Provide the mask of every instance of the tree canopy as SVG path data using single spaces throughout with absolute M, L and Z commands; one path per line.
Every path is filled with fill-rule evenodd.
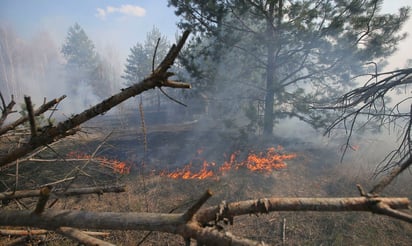
M 383 59 L 394 52 L 399 41 L 406 36 L 399 31 L 409 15 L 409 8 L 401 8 L 397 14 L 380 14 L 382 0 L 354 1 L 349 0 L 323 1 L 268 1 L 246 0 L 216 1 L 192 1 L 170 0 L 169 4 L 175 7 L 177 15 L 183 17 L 179 25 L 182 29 L 190 28 L 197 34 L 192 41 L 192 47 L 198 47 L 197 52 L 186 58 L 185 64 L 192 73 L 201 78 L 212 88 L 229 86 L 239 98 L 248 98 L 247 104 L 256 101 L 263 105 L 263 132 L 267 135 L 271 135 L 275 121 L 284 117 L 296 117 L 311 124 L 316 127 L 324 125 L 328 117 L 318 111 L 311 111 L 311 105 L 336 97 L 339 92 L 351 85 L 350 78 L 362 72 L 364 63 L 370 61 L 383 63 Z M 212 70 L 216 73 L 212 76 L 203 72 Z
M 69 28 L 65 42 L 62 47 L 61 51 L 63 55 L 67 61 L 67 65 L 76 70 L 85 69 L 93 70 L 96 66 L 97 60 L 97 55 L 94 44 L 89 38 L 81 26 L 77 23 Z
M 124 71 L 124 75 L 121 77 L 126 80 L 126 84 L 129 85 L 141 80 L 146 76 L 152 72 L 152 66 L 158 65 L 161 60 L 159 59 L 165 56 L 170 46 L 169 42 L 165 36 L 161 34 L 158 28 L 154 27 L 151 32 L 147 33 L 145 42 L 143 44 L 138 42 L 130 49 L 130 53 L 127 59 Z

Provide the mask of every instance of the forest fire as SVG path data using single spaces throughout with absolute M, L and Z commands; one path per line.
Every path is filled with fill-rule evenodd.
M 200 171 L 194 171 L 194 166 L 193 161 L 183 167 L 183 168 L 173 172 L 162 172 L 160 176 L 166 176 L 175 179 L 202 179 L 219 176 L 231 170 L 246 169 L 253 172 L 270 173 L 275 170 L 286 168 L 285 160 L 296 158 L 296 154 L 284 154 L 282 146 L 268 148 L 265 152 L 253 153 L 254 152 L 249 153 L 246 159 L 242 161 L 238 160 L 239 151 L 231 154 L 228 161 L 225 161 L 222 165 L 218 166 L 215 162 L 209 162 L 204 159 Z M 197 154 L 203 153 L 198 149 Z
M 97 162 L 101 165 L 108 168 L 112 169 L 114 173 L 125 174 L 129 174 L 130 172 L 130 165 L 129 165 L 124 162 L 114 159 L 109 159 L 105 157 L 102 157 L 98 156 L 98 157 L 90 155 L 83 153 L 72 151 L 67 154 L 67 158 L 72 158 L 78 160 L 83 160 L 87 161 L 88 160 L 92 160 Z

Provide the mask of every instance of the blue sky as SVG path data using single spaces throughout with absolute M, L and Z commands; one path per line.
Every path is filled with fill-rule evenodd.
M 95 44 L 97 48 L 103 48 L 109 46 L 116 49 L 120 54 L 121 59 L 127 55 L 130 48 L 137 42 L 144 42 L 147 32 L 151 31 L 154 25 L 159 28 L 160 32 L 168 37 L 170 42 L 174 42 L 175 35 L 178 30 L 176 26 L 177 18 L 173 13 L 173 9 L 168 7 L 167 0 L 120 0 L 116 1 L 102 0 L 11 0 L 0 0 L 0 21 L 16 30 L 20 37 L 30 39 L 37 31 L 49 31 L 59 44 L 63 42 L 67 32 L 68 28 L 76 22 L 80 24 Z
M 98 49 L 103 49 L 110 47 L 119 53 L 119 58 L 124 60 L 132 46 L 137 42 L 144 42 L 147 33 L 155 26 L 173 42 L 177 31 L 176 23 L 178 20 L 172 9 L 167 6 L 167 0 L 45 0 L 0 0 L 0 21 L 14 28 L 20 37 L 29 39 L 35 33 L 41 31 L 49 31 L 58 44 L 62 44 L 67 33 L 68 28 L 76 22 L 83 27 Z M 392 59 L 394 66 L 401 66 L 404 61 L 412 56 L 410 45 L 412 38 L 410 37 L 401 44 L 400 49 Z M 412 6 L 412 0 L 385 0 L 383 12 L 395 12 L 399 7 L 407 5 Z M 404 31 L 412 34 L 412 19 L 405 26 Z

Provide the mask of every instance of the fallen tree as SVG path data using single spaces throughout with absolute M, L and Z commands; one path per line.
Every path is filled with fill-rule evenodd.
M 204 244 L 211 245 L 261 245 L 261 243 L 242 238 L 220 231 L 211 225 L 224 221 L 233 224 L 233 217 L 242 215 L 267 213 L 277 211 L 332 211 L 336 212 L 347 211 L 369 212 L 386 215 L 412 223 L 412 215 L 401 212 L 399 209 L 408 209 L 410 203 L 408 198 L 355 197 L 333 198 L 296 198 L 276 197 L 230 203 L 224 202 L 220 205 L 203 209 L 199 209 L 208 199 L 212 194 L 208 190 L 193 206 L 184 213 L 171 214 L 167 213 L 132 213 L 100 212 L 65 210 L 56 210 L 48 209 L 40 213 L 28 211 L 0 211 L 0 226 L 26 226 L 43 228 L 60 232 L 62 227 L 114 230 L 133 230 L 156 231 L 178 234 L 188 241 L 192 238 Z

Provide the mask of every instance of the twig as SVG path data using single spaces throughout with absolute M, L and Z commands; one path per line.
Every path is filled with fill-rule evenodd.
M 146 130 L 144 114 L 142 97 L 140 97 L 139 108 L 140 117 L 141 121 L 141 130 L 142 128 L 144 146 L 143 153 L 142 164 L 141 168 L 143 189 L 143 196 L 145 203 L 146 208 L 146 212 L 149 212 L 149 204 L 147 196 L 146 182 L 145 177 L 145 168 L 147 156 L 148 143 L 147 140 L 147 134 Z
M 154 72 L 155 66 L 155 60 L 157 51 L 160 41 L 160 36 L 158 39 L 155 47 L 153 56 L 152 61 L 152 72 Z
M 1 127 L 9 114 L 14 112 L 16 112 L 11 109 L 13 108 L 15 104 L 14 97 L 15 96 L 11 95 L 11 100 L 7 106 L 5 102 L 5 101 L 0 91 L 0 97 L 2 104 L 2 109 L 1 107 L 2 113 L 2 114 L 0 118 L 0 127 Z
M 34 235 L 38 235 L 45 234 L 51 232 L 48 230 L 40 229 L 26 230 L 22 230 L 14 229 L 16 230 L 8 229 L 0 229 L 0 235 L 7 236 L 21 236 Z M 109 232 L 105 232 L 85 231 L 81 231 L 84 233 L 93 236 L 109 236 L 110 234 Z
M 77 241 L 83 244 L 88 245 L 111 246 L 115 246 L 115 245 L 105 241 L 96 238 L 86 234 L 86 233 L 77 229 L 68 227 L 61 227 L 56 230 L 58 233 L 68 237 Z
M 375 208 L 377 213 L 383 214 L 400 220 L 408 222 L 412 224 L 412 214 L 407 214 L 391 208 L 388 204 L 382 203 L 378 203 Z
M 28 237 L 29 236 L 24 236 L 17 238 L 7 242 L 2 246 L 14 246 L 25 245 L 24 243 L 27 241 Z
M 187 105 L 170 96 L 160 87 L 159 88 L 159 89 L 166 97 L 175 102 L 183 106 L 187 107 Z
M 283 218 L 282 229 L 282 244 L 285 245 L 286 243 L 286 218 Z
M 35 230 L 16 230 L 4 229 L 0 229 L 0 235 L 7 236 L 20 236 L 35 235 L 44 234 L 48 233 L 48 230 L 39 229 Z

